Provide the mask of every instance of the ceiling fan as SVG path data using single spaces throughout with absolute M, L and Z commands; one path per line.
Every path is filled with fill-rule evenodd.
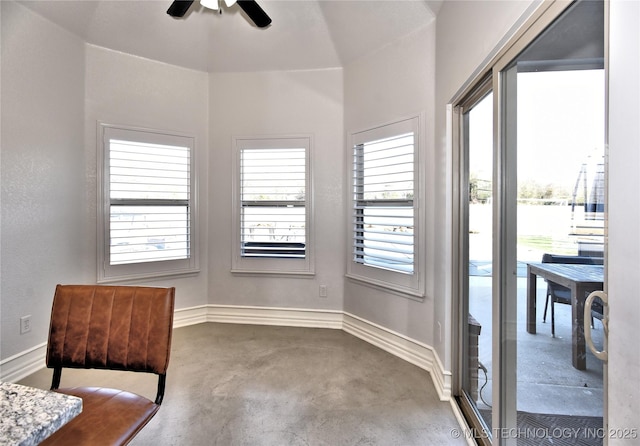
M 235 2 L 259 28 L 264 28 L 270 25 L 272 20 L 258 4 L 255 0 L 225 0 L 226 7 L 231 7 Z M 194 0 L 174 0 L 167 12 L 170 16 L 179 18 L 184 16 L 189 8 L 190 8 Z M 216 10 L 218 9 L 218 0 L 201 0 L 201 4 L 208 8 Z

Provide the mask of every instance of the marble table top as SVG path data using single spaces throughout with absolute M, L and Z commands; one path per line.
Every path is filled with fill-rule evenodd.
M 45 439 L 62 426 L 76 416 L 82 412 L 82 398 L 71 396 L 11 383 L 0 382 L 0 445 L 16 445 L 25 446 L 36 445 Z

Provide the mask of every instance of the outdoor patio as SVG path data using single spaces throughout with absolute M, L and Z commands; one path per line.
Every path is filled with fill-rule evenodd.
M 551 336 L 550 314 L 546 323 L 542 323 L 542 313 L 544 308 L 546 285 L 542 279 L 537 282 L 537 334 L 529 334 L 526 330 L 526 263 L 522 262 L 518 266 L 517 361 L 517 403 L 519 411 L 547 414 L 560 414 L 578 416 L 603 416 L 603 365 L 587 348 L 587 369 L 582 371 L 574 368 L 571 362 L 571 309 L 569 305 L 556 304 L 555 309 L 556 337 Z M 491 356 L 491 274 L 489 262 L 474 262 L 474 267 L 485 274 L 470 276 L 470 312 L 482 327 L 479 339 L 479 361 L 487 370 L 486 376 L 481 369 L 478 374 L 479 397 L 477 403 L 479 409 L 489 409 L 492 403 Z M 601 323 L 596 319 L 592 336 L 596 345 L 602 345 L 603 332 Z

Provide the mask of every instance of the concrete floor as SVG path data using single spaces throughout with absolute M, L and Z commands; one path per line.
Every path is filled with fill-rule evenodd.
M 399 445 L 465 445 L 466 441 L 451 434 L 460 428 L 449 402 L 440 401 L 428 373 L 340 330 L 239 325 L 207 323 L 175 329 L 167 381 L 167 391 L 161 410 L 130 444 L 140 445 L 273 445 L 282 446 L 305 445 Z M 130 390 L 154 398 L 156 381 L 151 375 L 103 371 L 64 370 L 61 385 L 102 385 Z M 45 388 L 50 386 L 51 370 L 43 369 L 22 380 L 22 384 Z
M 175 329 L 165 398 L 162 408 L 131 444 L 135 446 L 194 445 L 386 445 L 466 445 L 463 439 L 453 438 L 452 431 L 460 428 L 449 403 L 439 401 L 429 373 L 340 330 L 207 323 Z M 556 308 L 556 339 L 550 336 L 550 324 L 538 323 L 538 335 L 529 335 L 524 328 L 524 311 L 518 310 L 518 411 L 579 416 L 602 416 L 602 364 L 589 351 L 586 371 L 578 371 L 571 366 L 571 331 L 569 306 L 559 304 Z M 489 371 L 486 384 L 484 374 L 479 372 L 479 386 L 485 385 L 481 396 L 491 405 L 491 316 L 490 277 L 473 277 L 472 312 L 483 326 L 480 342 L 480 359 Z M 104 371 L 64 370 L 62 385 L 98 385 L 126 389 L 154 398 L 156 379 L 149 375 Z M 43 369 L 19 382 L 33 387 L 50 388 L 51 370 Z M 519 279 L 518 296 L 519 308 L 523 309 L 525 281 Z M 544 284 L 540 280 L 538 309 L 544 308 Z M 600 328 L 594 332 L 594 339 L 601 342 Z M 478 399 L 479 408 L 489 408 Z

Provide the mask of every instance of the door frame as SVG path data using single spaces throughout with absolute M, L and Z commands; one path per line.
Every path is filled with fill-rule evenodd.
M 453 116 L 452 122 L 452 130 L 455 140 L 453 145 L 459 149 L 453 151 L 454 178 L 459 178 L 453 183 L 454 205 L 454 221 L 458 228 L 454 233 L 453 246 L 454 270 L 453 296 L 459 296 L 453 299 L 453 314 L 455 318 L 453 338 L 455 360 L 451 362 L 456 365 L 453 375 L 453 385 L 454 395 L 472 429 L 472 433 L 484 433 L 476 436 L 477 443 L 482 446 L 491 445 L 490 439 L 484 432 L 485 426 L 473 403 L 469 400 L 466 393 L 462 392 L 464 375 L 468 369 L 467 364 L 467 359 L 462 353 L 463 342 L 468 338 L 468 327 L 467 318 L 462 316 L 469 313 L 468 297 L 468 263 L 469 241 L 467 235 L 469 231 L 469 210 L 466 186 L 469 182 L 469 159 L 466 147 L 468 147 L 468 136 L 464 130 L 467 128 L 468 112 L 484 98 L 493 91 L 493 83 L 490 73 L 473 86 L 472 92 L 467 95 L 450 110 Z

